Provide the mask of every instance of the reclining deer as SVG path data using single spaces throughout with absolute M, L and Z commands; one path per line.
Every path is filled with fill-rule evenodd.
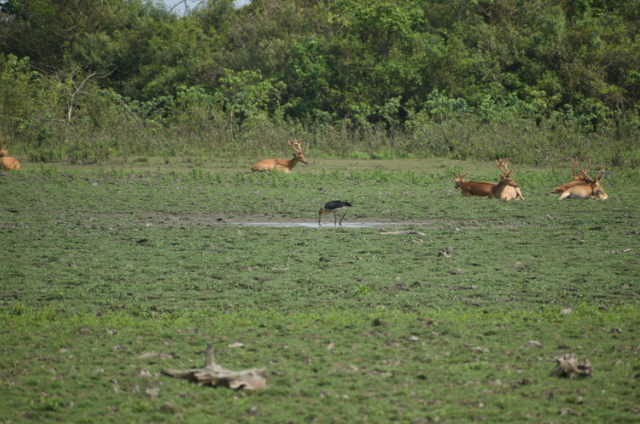
M 553 193 L 563 193 L 567 190 L 577 185 L 590 184 L 594 182 L 594 179 L 588 175 L 589 168 L 585 168 L 580 171 L 576 173 L 579 163 L 575 158 L 572 162 L 572 174 L 573 180 L 567 183 L 561 185 L 554 188 Z M 589 161 L 589 165 L 592 163 Z
M 488 197 L 492 196 L 493 191 L 496 185 L 495 183 L 485 182 L 467 181 L 463 178 L 468 174 L 460 174 L 454 178 L 455 188 L 461 190 L 462 195 L 467 196 L 483 196 Z
M 496 163 L 501 172 L 500 181 L 497 183 L 470 181 L 463 180 L 466 174 L 459 175 L 454 178 L 455 188 L 459 188 L 462 194 L 468 196 L 480 196 L 497 198 L 503 200 L 524 199 L 520 187 L 511 177 L 513 171 L 508 169 L 509 163 L 507 159 L 499 159 Z
M 589 179 L 579 183 L 574 184 L 564 190 L 560 195 L 559 200 L 569 199 L 573 198 L 580 199 L 591 199 L 605 200 L 608 198 L 608 194 L 604 190 L 602 186 L 602 181 L 606 172 L 602 169 L 594 180 Z
M 299 162 L 309 164 L 305 158 L 303 148 L 302 141 L 298 140 L 291 140 L 287 143 L 294 151 L 294 155 L 292 159 L 265 159 L 257 162 L 251 167 L 252 171 L 279 171 L 281 172 L 290 173 L 296 164 Z
M 21 170 L 21 163 L 15 158 L 8 155 L 8 151 L 4 148 L 0 147 L 0 168 L 7 170 Z

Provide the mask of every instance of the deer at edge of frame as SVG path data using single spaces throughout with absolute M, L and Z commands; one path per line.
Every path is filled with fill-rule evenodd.
M 19 160 L 15 158 L 8 155 L 8 151 L 4 148 L 0 147 L 0 168 L 7 170 L 21 170 L 21 164 Z

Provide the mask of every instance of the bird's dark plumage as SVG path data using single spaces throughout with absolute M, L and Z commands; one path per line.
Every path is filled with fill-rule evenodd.
M 324 209 L 328 211 L 331 211 L 345 207 L 351 207 L 352 205 L 351 203 L 346 201 L 335 200 L 333 201 L 328 202 L 324 205 Z

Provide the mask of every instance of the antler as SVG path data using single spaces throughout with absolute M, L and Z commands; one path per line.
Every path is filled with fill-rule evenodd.
M 303 149 L 302 145 L 302 141 L 297 139 L 293 139 L 288 141 L 289 146 L 292 147 L 293 150 L 297 152 L 301 152 Z
M 590 180 L 589 172 L 592 166 L 592 159 L 588 159 L 587 163 L 587 167 L 581 170 L 580 174 L 577 174 L 581 177 L 586 180 Z
M 580 164 L 580 162 L 577 158 L 573 158 L 571 159 L 572 177 L 574 178 L 579 175 L 577 171 L 578 168 Z M 584 169 L 580 172 L 584 173 Z
M 574 180 L 580 180 L 588 182 L 592 182 L 593 178 L 590 177 L 589 173 L 592 166 L 592 159 L 587 159 L 587 166 L 579 171 L 581 172 L 576 172 L 577 169 L 580 163 L 579 159 L 572 159 L 572 173 Z
M 599 172 L 595 180 L 597 181 L 601 181 L 604 177 L 606 173 L 604 168 L 602 168 Z
M 508 158 L 501 158 L 496 160 L 496 164 L 501 173 L 502 178 L 509 178 L 511 175 L 513 171 L 509 169 L 510 161 Z

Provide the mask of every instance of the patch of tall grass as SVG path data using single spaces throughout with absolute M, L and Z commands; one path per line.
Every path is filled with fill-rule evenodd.
M 56 124 L 43 129 L 32 138 L 20 137 L 10 144 L 13 152 L 35 162 L 65 161 L 84 164 L 98 163 L 113 157 L 125 157 L 137 155 L 166 157 L 192 155 L 209 158 L 257 157 L 291 157 L 286 141 L 298 137 L 306 142 L 308 157 L 370 159 L 390 159 L 439 157 L 464 160 L 490 160 L 500 157 L 509 157 L 516 163 L 538 165 L 566 161 L 570 158 L 591 158 L 595 164 L 605 166 L 637 167 L 640 163 L 640 143 L 632 135 L 616 139 L 609 130 L 586 134 L 568 127 L 536 126 L 535 122 L 523 120 L 505 123 L 480 124 L 472 120 L 437 123 L 430 122 L 409 130 L 390 133 L 384 128 L 375 128 L 355 133 L 340 126 L 326 126 L 311 128 L 299 124 L 264 120 L 233 129 L 229 126 L 213 124 L 193 130 L 187 125 L 166 126 L 155 123 L 125 119 L 108 127 L 97 128 L 83 124 L 76 125 Z

